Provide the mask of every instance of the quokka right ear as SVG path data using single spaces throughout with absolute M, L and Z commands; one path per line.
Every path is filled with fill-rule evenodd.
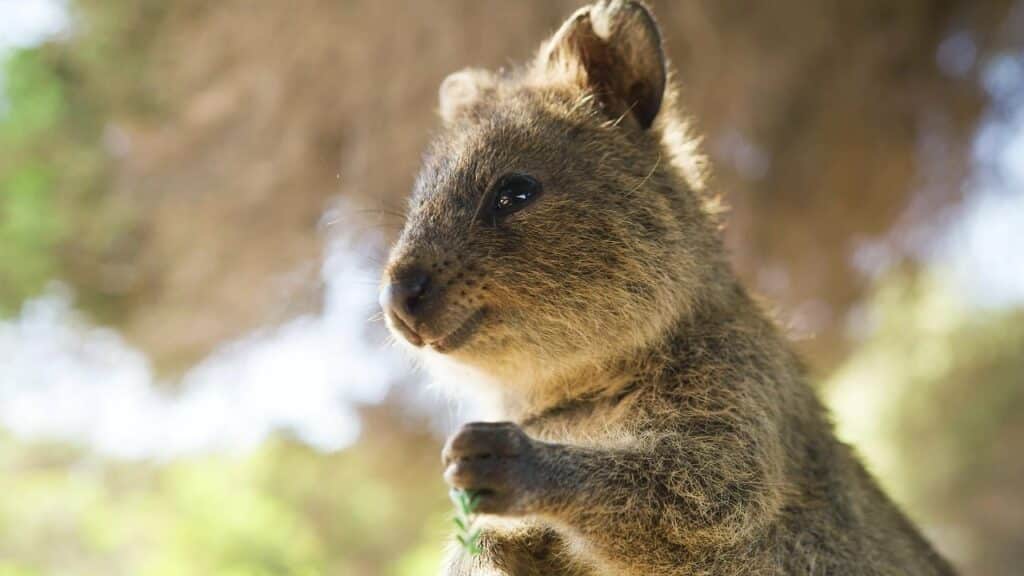
M 582 8 L 570 17 L 541 49 L 536 65 L 541 73 L 572 82 L 592 92 L 609 114 L 616 116 L 632 115 L 643 130 L 649 128 L 659 112 L 665 90 L 667 73 L 660 33 L 652 15 L 642 3 L 631 0 L 602 0 L 592 5 Z
M 439 91 L 439 111 L 444 123 L 450 123 L 468 110 L 486 94 L 493 90 L 495 83 L 493 75 L 485 70 L 472 68 L 468 68 L 449 75 L 441 84 Z

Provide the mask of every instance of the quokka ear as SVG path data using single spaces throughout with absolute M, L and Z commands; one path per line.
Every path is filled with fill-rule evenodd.
M 495 82 L 491 73 L 485 70 L 468 68 L 451 74 L 442 81 L 439 90 L 439 111 L 444 122 L 448 124 L 469 109 L 487 93 L 493 89 Z
M 658 27 L 650 11 L 641 3 L 629 0 L 604 0 L 576 11 L 542 47 L 536 65 L 542 68 L 542 73 L 564 75 L 584 88 L 590 90 L 610 114 L 616 116 L 631 114 L 643 129 L 651 127 L 660 109 L 666 85 L 666 65 Z

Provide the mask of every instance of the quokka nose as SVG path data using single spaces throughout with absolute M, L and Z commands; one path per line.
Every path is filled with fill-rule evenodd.
M 402 272 L 394 276 L 392 282 L 383 288 L 379 296 L 380 305 L 385 312 L 399 318 L 407 329 L 414 332 L 418 317 L 423 308 L 424 300 L 430 286 L 430 276 L 422 270 L 415 269 Z

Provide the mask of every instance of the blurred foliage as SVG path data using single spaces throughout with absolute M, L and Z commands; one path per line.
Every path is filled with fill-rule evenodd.
M 120 152 L 117 133 L 110 121 L 115 109 L 120 117 L 144 116 L 155 112 L 158 100 L 147 80 L 146 60 L 147 26 L 159 22 L 159 2 L 81 2 L 73 5 L 77 26 L 83 31 L 71 40 L 17 50 L 3 59 L 3 97 L 0 101 L 0 262 L 0 317 L 13 313 L 25 299 L 38 294 L 49 281 L 60 279 L 74 284 L 81 292 L 84 306 L 109 321 L 117 310 L 112 300 L 127 292 L 110 263 L 124 260 L 131 248 L 134 204 L 124 198 L 115 198 L 109 182 Z
M 1013 443 L 1024 431 L 1024 310 L 984 310 L 968 304 L 939 273 L 895 274 L 879 286 L 858 320 L 867 337 L 832 378 L 827 388 L 829 403 L 835 413 L 841 437 L 853 442 L 864 454 L 873 470 L 896 500 L 904 504 L 940 544 L 974 574 L 999 574 L 1009 566 L 1024 566 L 1024 504 L 1018 494 L 1024 482 L 1024 466 Z
M 6 264 L 0 268 L 0 314 L 9 313 L 24 299 L 37 293 L 55 274 L 58 267 L 55 248 L 65 237 L 68 229 L 56 207 L 53 184 L 54 172 L 38 158 L 27 158 L 26 151 L 43 146 L 50 133 L 58 129 L 68 110 L 64 87 L 55 71 L 45 65 L 39 49 L 20 51 L 7 61 L 3 70 L 5 94 L 0 120 L 0 148 L 6 152 L 0 159 L 0 260 Z
M 165 463 L 121 463 L 104 461 L 82 451 L 56 446 L 19 444 L 0 436 L 0 493 L 8 495 L 0 499 L 0 576 L 56 575 L 65 576 L 261 576 L 282 575 L 411 576 L 431 573 L 439 565 L 449 506 L 437 469 L 436 446 L 432 444 L 428 459 L 414 456 L 401 463 L 402 473 L 388 472 L 372 440 L 340 453 L 322 454 L 284 438 L 271 441 L 252 454 L 234 457 L 196 457 Z M 409 448 L 425 441 L 423 437 L 401 437 Z

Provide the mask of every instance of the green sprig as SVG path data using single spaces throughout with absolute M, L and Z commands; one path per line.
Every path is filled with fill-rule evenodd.
M 456 537 L 461 546 L 472 556 L 478 556 L 481 552 L 479 545 L 480 529 L 474 527 L 475 519 L 475 513 L 479 504 L 479 495 L 471 491 L 455 489 L 450 492 L 451 498 L 456 507 L 456 515 L 453 519 L 456 529 Z

